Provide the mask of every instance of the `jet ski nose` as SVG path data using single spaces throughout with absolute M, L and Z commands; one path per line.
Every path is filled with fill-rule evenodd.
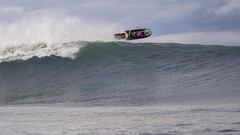
M 152 35 L 152 31 L 150 29 L 149 31 L 150 37 Z
M 151 36 L 152 35 L 152 31 L 150 29 L 146 29 L 144 32 L 146 36 Z

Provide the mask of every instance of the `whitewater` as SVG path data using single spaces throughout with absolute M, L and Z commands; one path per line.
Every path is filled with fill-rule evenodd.
M 64 43 L 49 43 L 41 42 L 33 44 L 22 44 L 15 46 L 0 46 L 0 128 L 2 134 L 18 134 L 22 135 L 29 134 L 92 134 L 100 134 L 121 135 L 125 134 L 152 135 L 180 135 L 185 134 L 189 135 L 202 134 L 230 134 L 236 135 L 240 134 L 239 122 L 240 110 L 240 47 L 236 46 L 208 45 L 168 43 L 144 43 L 89 41 L 75 41 Z

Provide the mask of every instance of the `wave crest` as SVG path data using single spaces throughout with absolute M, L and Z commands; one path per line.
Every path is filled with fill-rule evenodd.
M 40 58 L 43 57 L 54 55 L 56 56 L 65 57 L 73 59 L 76 57 L 76 53 L 80 50 L 80 48 L 86 45 L 86 42 L 83 42 L 80 41 L 76 42 L 64 43 L 48 44 L 43 42 L 34 44 L 23 44 L 19 46 L 15 46 L 11 47 L 0 48 L 0 62 L 4 62 L 18 60 L 27 60 L 35 56 Z

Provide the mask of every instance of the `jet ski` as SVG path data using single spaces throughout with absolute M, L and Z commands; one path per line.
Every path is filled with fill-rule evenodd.
M 145 38 L 150 37 L 152 35 L 152 31 L 149 29 L 133 29 L 129 30 L 124 31 L 126 32 L 120 33 L 115 33 L 114 36 L 115 39 L 119 40 L 123 39 L 128 40 L 133 40 Z

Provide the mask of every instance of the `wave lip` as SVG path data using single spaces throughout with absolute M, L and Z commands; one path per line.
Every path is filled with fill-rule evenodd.
M 0 63 L 3 62 L 13 61 L 18 60 L 27 60 L 33 57 L 38 57 L 40 58 L 49 56 L 53 55 L 57 56 L 70 58 L 73 59 L 76 57 L 76 53 L 80 50 L 81 47 L 85 46 L 86 42 L 80 41 L 76 42 L 64 43 L 48 44 L 43 42 L 34 44 L 23 44 L 18 46 L 14 46 L 10 47 L 0 48 Z

